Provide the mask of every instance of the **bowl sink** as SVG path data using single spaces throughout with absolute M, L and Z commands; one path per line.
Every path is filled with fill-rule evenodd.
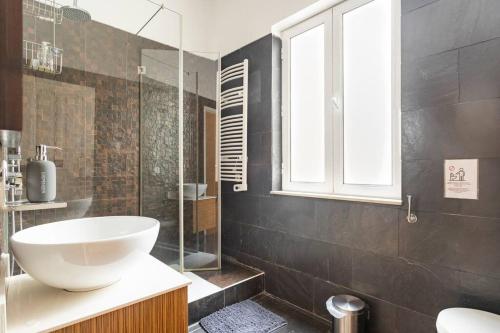
M 185 199 L 191 199 L 195 200 L 196 198 L 196 188 L 198 184 L 198 197 L 202 197 L 205 193 L 207 189 L 207 184 L 186 183 L 184 184 L 183 185 L 183 195 Z
M 130 216 L 113 216 L 109 217 L 85 218 L 51 223 L 32 227 L 16 233 L 11 238 L 11 245 L 14 256 L 20 267 L 35 279 L 49 286 L 74 291 L 85 291 L 97 289 L 110 285 L 119 280 L 126 270 L 131 267 L 141 254 L 148 253 L 152 250 L 159 231 L 159 222 L 153 218 Z

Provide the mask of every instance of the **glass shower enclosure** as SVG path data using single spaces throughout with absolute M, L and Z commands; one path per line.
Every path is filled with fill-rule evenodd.
M 68 204 L 47 209 L 2 216 L 2 253 L 9 254 L 9 236 L 16 231 L 45 223 L 87 217 L 118 215 L 142 215 L 158 219 L 161 224 L 159 236 L 152 253 L 158 259 L 180 271 L 220 268 L 220 186 L 216 181 L 215 115 L 217 110 L 216 75 L 220 61 L 217 54 L 198 54 L 182 51 L 182 15 L 170 10 L 156 0 L 89 0 L 82 3 L 86 15 L 81 17 L 63 17 L 63 6 L 73 4 L 73 0 L 23 0 L 22 4 L 23 16 L 23 128 L 20 146 L 23 160 L 35 156 L 35 146 L 41 144 L 61 147 L 61 151 L 51 152 L 49 157 L 57 166 L 57 202 Z M 4 259 L 8 268 L 0 273 L 0 332 L 5 323 L 5 291 L 4 278 L 23 273 L 14 261 Z M 21 199 L 26 199 L 26 193 L 21 190 Z
M 220 185 L 217 181 L 216 125 L 217 95 L 216 76 L 220 61 L 218 54 L 189 52 L 173 49 L 145 49 L 141 50 L 140 83 L 140 214 L 160 220 L 160 233 L 152 252 L 156 258 L 180 271 L 213 270 L 221 268 L 220 196 Z
M 34 156 L 37 143 L 61 147 L 63 151 L 51 152 L 50 157 L 57 165 L 58 201 L 67 202 L 67 208 L 25 213 L 20 228 L 73 218 L 116 215 L 141 215 L 155 218 L 161 222 L 159 237 L 151 254 L 179 271 L 220 268 L 220 189 L 216 179 L 215 117 L 217 108 L 216 74 L 220 63 L 218 54 L 187 52 L 182 47 L 182 15 L 153 0 L 127 1 L 117 0 L 85 1 L 84 10 L 91 15 L 78 20 L 62 17 L 62 6 L 72 4 L 72 0 L 46 1 L 25 0 L 23 4 L 23 85 L 24 97 L 21 149 L 25 158 Z M 51 53 L 49 67 L 39 66 L 44 54 Z M 20 273 L 19 268 L 13 266 L 11 272 Z
M 219 69 L 220 59 L 219 54 L 184 51 L 184 80 L 183 153 L 183 215 L 184 227 L 182 231 L 184 252 L 182 262 L 185 271 L 207 270 L 220 269 L 221 264 L 220 191 L 220 185 L 217 174 L 217 94 L 217 73 Z

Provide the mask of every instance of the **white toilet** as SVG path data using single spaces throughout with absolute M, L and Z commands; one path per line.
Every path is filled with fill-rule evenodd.
M 438 333 L 500 333 L 500 315 L 478 310 L 465 308 L 449 308 L 451 309 L 446 309 L 440 312 L 437 318 L 436 325 Z

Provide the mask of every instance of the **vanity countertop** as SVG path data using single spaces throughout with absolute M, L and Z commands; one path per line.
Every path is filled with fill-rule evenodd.
M 218 197 L 216 196 L 212 196 L 205 195 L 198 197 L 198 199 L 197 200 L 194 196 L 193 198 L 188 197 L 184 197 L 184 201 L 199 201 L 206 200 L 215 199 Z M 167 198 L 170 200 L 178 200 L 179 196 L 178 192 L 168 192 L 167 194 Z
M 7 333 L 23 333 L 48 332 L 77 323 L 150 298 L 187 286 L 191 283 L 189 279 L 150 255 L 144 255 L 144 259 L 135 266 L 118 282 L 108 287 L 88 292 L 70 292 L 46 286 L 36 281 L 26 274 L 19 275 L 8 278 L 7 311 Z

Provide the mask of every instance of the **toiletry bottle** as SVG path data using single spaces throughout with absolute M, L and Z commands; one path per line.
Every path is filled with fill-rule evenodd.
M 62 148 L 44 145 L 36 145 L 36 155 L 34 159 L 30 159 L 27 165 L 27 197 L 30 202 L 45 202 L 54 201 L 56 197 L 56 168 L 55 164 L 47 159 L 47 149 L 57 149 L 62 150 Z
M 50 70 L 49 69 L 50 64 L 50 60 L 52 49 L 50 42 L 44 41 L 40 44 L 38 56 L 38 58 L 40 62 L 39 69 L 46 71 Z

